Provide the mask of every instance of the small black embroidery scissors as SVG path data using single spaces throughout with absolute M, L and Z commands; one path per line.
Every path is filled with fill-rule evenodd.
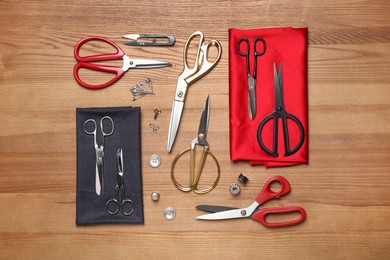
M 246 57 L 246 66 L 248 82 L 248 111 L 250 119 L 253 120 L 256 115 L 256 88 L 257 66 L 257 57 L 264 55 L 266 51 L 266 41 L 262 38 L 255 38 L 253 42 L 253 49 L 254 49 L 253 53 L 254 57 L 253 66 L 253 72 L 251 75 L 250 62 L 250 44 L 248 38 L 240 38 L 237 43 L 237 51 L 239 55 Z M 262 43 L 262 48 L 261 52 L 258 52 L 257 45 L 258 40 Z M 242 48 L 246 51 L 241 51 L 241 48 Z M 243 41 L 246 44 L 242 44 Z M 240 47 L 244 45 L 245 47 Z

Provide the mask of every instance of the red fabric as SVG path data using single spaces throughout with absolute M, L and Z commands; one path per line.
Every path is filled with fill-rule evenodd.
M 229 92 L 230 126 L 230 156 L 232 161 L 243 160 L 248 160 L 252 165 L 263 164 L 267 167 L 286 166 L 308 163 L 308 132 L 307 91 L 307 28 L 270 28 L 249 30 L 229 29 Z M 278 145 L 278 158 L 266 154 L 260 147 L 257 140 L 257 130 L 260 122 L 274 111 L 275 107 L 273 65 L 275 61 L 279 72 L 279 64 L 282 63 L 283 69 L 283 93 L 285 110 L 299 119 L 304 127 L 305 137 L 302 147 L 293 155 L 285 157 L 284 141 L 282 131 L 282 123 L 279 118 Z M 248 116 L 248 99 L 246 62 L 245 58 L 237 53 L 237 41 L 243 37 L 248 38 L 251 45 L 250 54 L 250 66 L 253 70 L 253 41 L 255 37 L 262 37 L 266 42 L 266 54 L 257 58 L 257 77 L 256 86 L 257 114 L 253 121 Z M 266 124 L 262 136 L 266 146 L 272 149 L 273 128 L 272 121 Z M 293 122 L 288 122 L 290 142 L 290 148 L 295 147 L 299 139 L 299 130 Z

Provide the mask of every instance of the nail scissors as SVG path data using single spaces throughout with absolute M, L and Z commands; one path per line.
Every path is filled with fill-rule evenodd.
M 162 67 L 171 66 L 171 64 L 167 62 L 159 61 L 155 60 L 135 59 L 130 59 L 124 52 L 120 47 L 113 42 L 105 38 L 97 36 L 82 38 L 75 46 L 74 51 L 74 56 L 78 62 L 74 66 L 73 74 L 77 82 L 82 86 L 89 89 L 99 89 L 104 88 L 114 83 L 119 80 L 128 69 L 135 68 L 155 68 Z M 112 46 L 116 49 L 116 53 L 106 54 L 102 54 L 80 57 L 79 53 L 81 46 L 90 41 L 104 42 Z M 115 77 L 108 81 L 104 83 L 95 85 L 89 84 L 80 79 L 79 74 L 80 67 L 81 68 L 115 74 Z M 104 65 L 93 63 L 90 62 L 111 61 L 113 60 L 123 60 L 123 66 L 121 67 Z
M 183 72 L 179 75 L 172 109 L 169 128 L 168 136 L 167 151 L 170 152 L 174 143 L 180 122 L 182 114 L 184 107 L 185 99 L 187 91 L 190 85 L 210 71 L 217 63 L 221 59 L 222 48 L 220 44 L 217 40 L 213 39 L 206 44 L 204 42 L 204 35 L 201 31 L 197 31 L 192 34 L 188 39 L 184 48 L 184 67 Z M 188 65 L 187 55 L 188 53 L 189 44 L 195 37 L 199 37 L 199 44 L 196 56 L 195 64 L 193 68 L 189 68 Z M 218 51 L 216 58 L 213 62 L 209 62 L 208 57 L 209 51 L 211 46 L 215 46 Z
M 84 132 L 89 135 L 94 135 L 94 144 L 96 160 L 96 171 L 95 190 L 98 197 L 104 193 L 104 181 L 103 183 L 104 169 L 103 165 L 104 159 L 104 140 L 106 136 L 111 136 L 114 131 L 114 124 L 112 118 L 108 116 L 104 116 L 100 121 L 101 138 L 97 137 L 97 122 L 93 119 L 89 119 L 85 121 L 84 126 Z M 107 119 L 110 124 L 109 131 L 105 131 L 105 124 L 108 129 L 108 125 L 103 123 Z M 98 139 L 103 143 L 100 146 L 98 143 Z M 90 124 L 93 124 L 93 128 L 90 130 Z
M 197 209 L 209 212 L 214 212 L 216 213 L 207 214 L 196 217 L 196 219 L 205 220 L 216 220 L 240 218 L 245 218 L 249 217 L 268 227 L 281 227 L 295 225 L 304 221 L 306 217 L 306 212 L 302 207 L 296 206 L 283 206 L 258 209 L 260 205 L 275 198 L 279 198 L 290 192 L 291 188 L 289 182 L 283 176 L 274 176 L 267 181 L 263 188 L 257 196 L 254 202 L 248 208 L 236 208 L 220 206 L 202 205 L 197 205 Z M 273 215 L 295 213 L 293 212 L 299 213 L 300 217 L 291 221 L 279 222 L 269 222 L 265 220 L 268 215 Z M 271 185 L 276 182 L 281 183 L 281 189 L 275 193 L 271 188 Z
M 251 74 L 250 65 L 250 44 L 248 38 L 240 38 L 237 43 L 237 51 L 239 55 L 246 57 L 246 65 L 248 85 L 248 111 L 250 119 L 253 120 L 256 115 L 256 88 L 257 66 L 257 58 L 263 55 L 266 51 L 266 41 L 262 38 L 255 38 L 253 42 L 253 50 L 254 48 L 253 55 L 254 58 L 253 63 L 253 74 Z M 257 51 L 257 42 L 262 42 L 262 51 L 260 52 Z M 241 46 L 245 46 L 245 51 L 241 51 Z M 246 44 L 241 44 L 244 42 Z
M 171 35 L 153 34 L 128 34 L 121 37 L 124 38 L 131 40 L 129 41 L 124 43 L 125 45 L 134 46 L 170 46 L 174 45 L 175 41 L 175 37 Z
M 258 128 L 257 135 L 257 139 L 260 146 L 263 151 L 269 155 L 276 157 L 278 156 L 278 132 L 279 118 L 282 118 L 284 143 L 285 151 L 284 155 L 289 156 L 297 152 L 301 147 L 304 141 L 304 129 L 302 124 L 297 117 L 289 113 L 285 110 L 283 96 L 283 91 L 282 64 L 279 65 L 279 74 L 276 69 L 276 65 L 274 62 L 273 66 L 274 72 L 274 88 L 275 104 L 275 108 L 274 112 L 269 115 L 262 120 Z M 288 119 L 292 120 L 298 126 L 300 134 L 298 142 L 294 149 L 290 149 L 289 134 L 287 120 Z M 265 125 L 269 120 L 273 120 L 273 146 L 272 150 L 267 148 L 263 141 L 262 133 Z
M 206 139 L 208 127 L 210 106 L 209 105 L 209 98 L 208 96 L 202 113 L 200 122 L 199 126 L 198 135 L 192 142 L 190 147 L 176 155 L 172 162 L 171 169 L 171 176 L 172 180 L 178 189 L 182 191 L 188 192 L 192 190 L 198 194 L 204 194 L 209 192 L 215 188 L 218 183 L 220 176 L 220 167 L 218 162 L 215 156 L 211 153 L 209 149 L 209 145 Z M 184 154 L 188 152 L 190 150 L 190 172 L 189 185 L 185 186 L 179 183 L 176 179 L 174 173 L 174 168 L 178 159 Z M 214 182 L 210 187 L 203 189 L 198 189 L 198 185 L 208 154 L 215 161 L 217 168 L 217 176 Z M 197 145 L 203 146 L 203 150 L 196 171 L 195 170 L 196 146 Z
M 134 211 L 134 204 L 132 200 L 125 197 L 124 175 L 123 166 L 123 151 L 120 147 L 118 150 L 116 155 L 118 172 L 117 171 L 116 180 L 116 198 L 109 199 L 106 203 L 106 208 L 107 212 L 111 215 L 116 215 L 119 211 L 120 208 L 123 214 L 123 215 L 127 216 L 131 215 Z

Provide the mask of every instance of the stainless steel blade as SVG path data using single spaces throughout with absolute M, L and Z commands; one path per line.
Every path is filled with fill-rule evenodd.
M 256 115 L 256 81 L 252 76 L 248 77 L 248 111 L 250 119 L 254 119 Z
M 168 133 L 167 151 L 170 152 L 172 148 L 173 144 L 175 140 L 183 110 L 184 106 L 184 102 L 178 101 L 175 100 L 173 103 L 170 122 Z
M 100 164 L 96 164 L 96 175 L 95 190 L 97 195 L 100 196 L 103 194 L 103 166 Z
M 210 101 L 209 96 L 208 96 L 205 103 L 203 111 L 201 117 L 198 132 L 198 139 L 201 135 L 203 138 L 201 139 L 206 139 L 209 122 L 210 106 Z
M 197 209 L 208 212 L 213 213 L 224 211 L 231 210 L 239 209 L 240 208 L 230 207 L 223 206 L 205 205 L 200 205 L 196 206 Z
M 131 59 L 129 60 L 130 68 L 152 68 L 165 67 L 172 66 L 172 63 L 162 61 L 154 60 L 136 59 Z
M 252 205 L 246 208 L 236 209 L 218 212 L 216 213 L 207 214 L 196 217 L 196 219 L 205 220 L 213 220 L 230 219 L 248 217 L 250 217 L 254 211 L 259 205 L 256 201 L 252 204 Z
M 123 35 L 122 38 L 124 38 L 136 41 L 140 36 L 140 34 L 126 34 L 128 35 Z

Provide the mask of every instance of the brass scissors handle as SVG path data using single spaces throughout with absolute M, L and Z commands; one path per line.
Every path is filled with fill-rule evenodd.
M 178 189 L 185 192 L 193 191 L 197 194 L 205 194 L 209 192 L 214 189 L 217 185 L 219 181 L 220 177 L 220 166 L 216 158 L 210 151 L 208 146 L 204 146 L 200 160 L 196 172 L 195 171 L 195 165 L 196 151 L 195 146 L 192 148 L 188 148 L 176 155 L 172 162 L 171 167 L 171 177 L 173 182 Z M 190 172 L 189 185 L 185 186 L 179 183 L 176 179 L 174 173 L 174 168 L 177 161 L 181 156 L 189 151 L 191 151 L 190 158 Z M 213 184 L 207 188 L 203 189 L 198 189 L 198 184 L 206 161 L 207 155 L 211 156 L 215 162 L 217 166 L 217 170 L 218 174 Z
M 204 35 L 201 31 L 197 31 L 192 34 L 188 39 L 185 46 L 184 51 L 184 67 L 183 71 L 181 75 L 187 83 L 188 85 L 194 82 L 200 78 L 213 68 L 217 64 L 221 57 L 222 49 L 221 45 L 218 41 L 214 39 L 210 40 L 206 45 L 204 42 Z M 189 45 L 194 38 L 199 36 L 199 44 L 196 57 L 195 63 L 193 68 L 188 67 L 187 57 Z M 217 48 L 218 52 L 217 56 L 214 61 L 210 62 L 208 59 L 209 48 L 213 46 Z

